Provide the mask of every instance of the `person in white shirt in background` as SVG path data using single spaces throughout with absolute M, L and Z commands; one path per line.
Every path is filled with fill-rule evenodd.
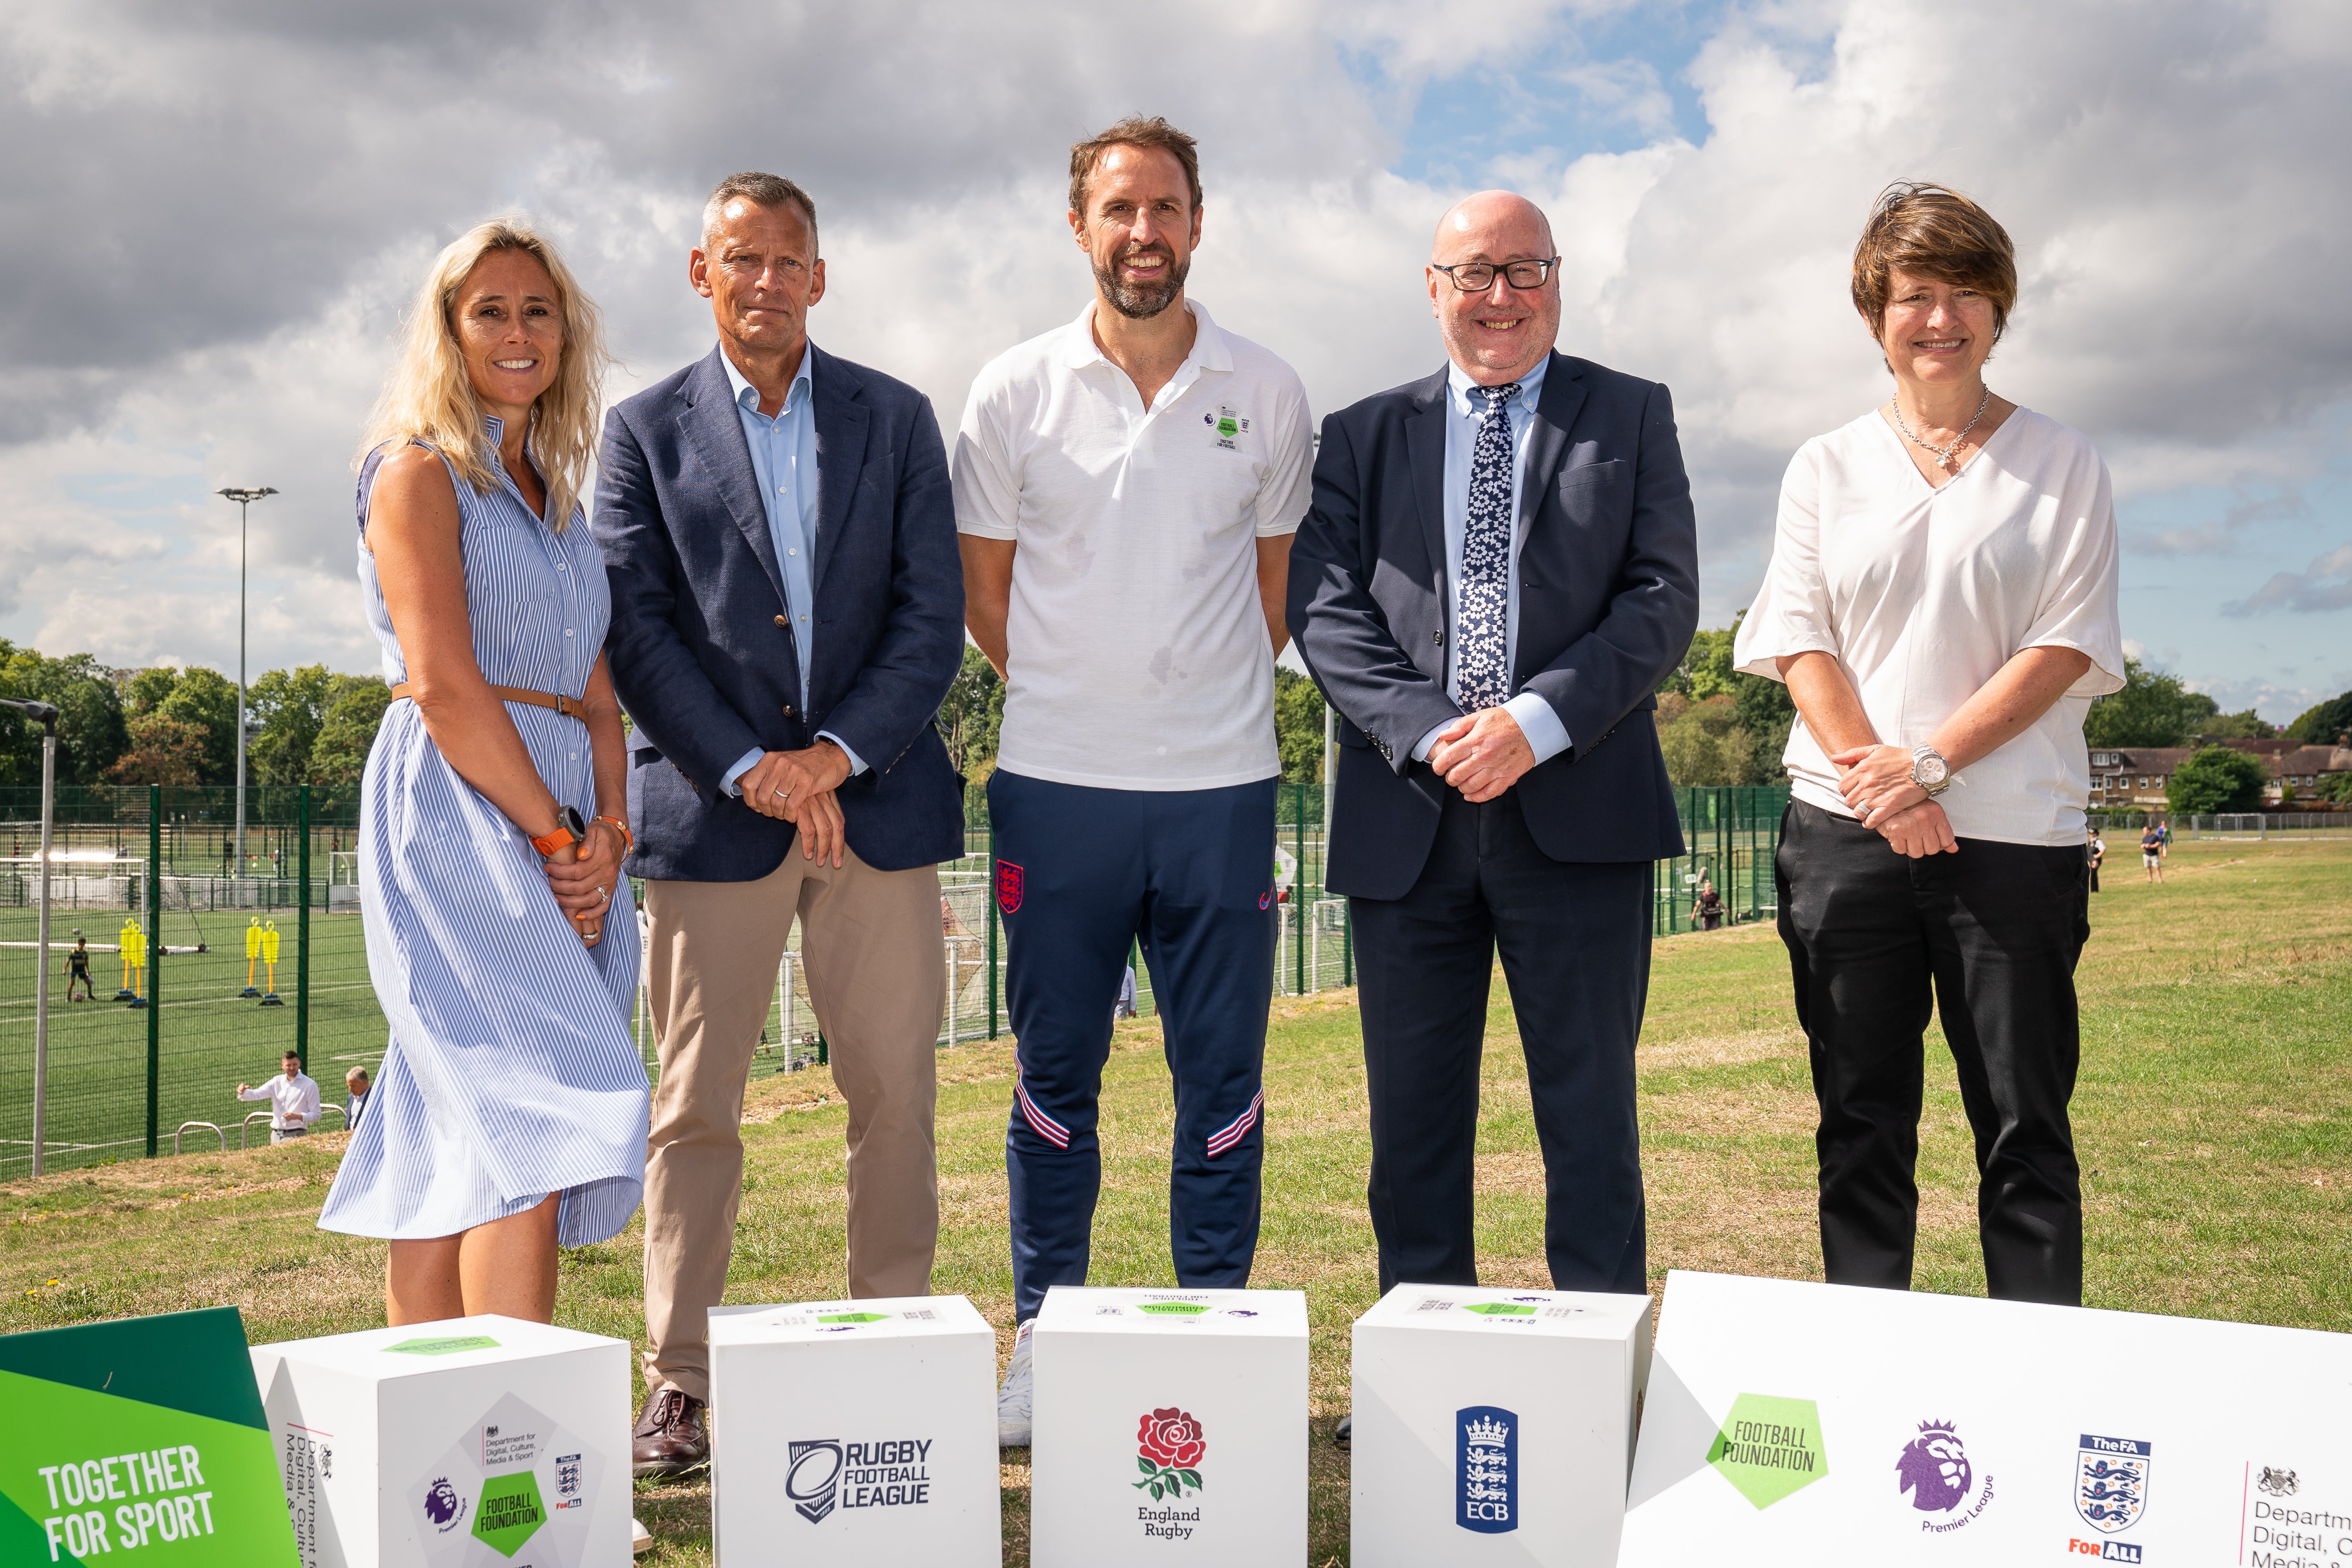
M 2116 527 L 2106 468 L 2084 436 L 1991 393 L 1982 373 L 2016 300 L 2015 254 L 2006 231 L 1971 199 L 1934 185 L 1901 183 L 1882 193 L 1855 251 L 1851 295 L 1895 384 L 1890 402 L 1801 447 L 1784 479 L 1773 560 L 1734 646 L 1738 669 L 1786 682 L 1799 713 L 1784 757 L 1793 785 L 1776 861 L 1780 914 L 1819 1100 L 1820 1215 L 1828 1281 L 1907 1289 L 1912 1273 L 1926 1023 L 1938 1010 L 1977 1143 L 1981 1239 L 1991 1297 L 2079 1305 L 2082 1283 L 2082 1199 L 2068 1112 L 2080 1053 L 2074 971 L 2089 928 L 2084 832 L 2090 771 L 2081 726 L 2091 700 L 2123 687 Z
M 1028 1328 L 1050 1286 L 1084 1284 L 1101 1167 L 1095 1131 L 1100 1076 L 1130 945 L 1139 942 L 1149 963 L 1175 1088 L 1170 1237 L 1177 1281 L 1189 1289 L 1245 1285 L 1258 1234 L 1263 1060 L 1276 932 L 1271 870 L 1277 760 L 1272 702 L 1292 539 L 1309 506 L 1312 436 L 1303 387 L 1294 371 L 1264 348 L 1220 329 L 1182 288 L 1202 227 L 1195 142 L 1162 120 L 1129 119 L 1073 148 L 1068 219 L 1097 287 L 1077 320 L 1003 353 L 976 378 L 955 447 L 952 475 L 971 637 L 1007 683 L 999 764 L 989 783 L 997 897 L 1008 940 L 1007 996 L 1021 1068 L 1006 1140 L 1017 1338 L 998 1406 L 1002 1447 L 1030 1442 Z
M 277 1143 L 305 1136 L 320 1113 L 320 1096 L 318 1085 L 302 1071 L 301 1058 L 295 1050 L 284 1052 L 281 1076 L 271 1078 L 259 1087 L 238 1084 L 237 1096 L 241 1101 L 268 1102 L 272 1106 L 271 1142 Z
M 356 1130 L 364 1115 L 370 1086 L 369 1075 L 363 1067 L 352 1067 L 346 1074 L 347 1100 L 346 1105 L 346 1123 L 349 1130 Z

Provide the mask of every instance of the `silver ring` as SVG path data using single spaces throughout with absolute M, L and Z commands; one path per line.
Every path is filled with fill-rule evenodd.
M 788 800 L 790 797 L 789 793 L 779 788 L 771 792 L 777 796 Z

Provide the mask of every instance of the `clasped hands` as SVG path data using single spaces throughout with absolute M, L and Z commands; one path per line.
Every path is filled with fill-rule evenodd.
M 846 752 L 830 740 L 821 739 L 810 747 L 794 751 L 769 752 L 737 780 L 744 803 L 757 813 L 797 825 L 801 850 L 805 859 L 838 868 L 844 864 L 845 843 L 844 820 L 835 792 L 852 771 Z
M 611 893 L 623 871 L 624 837 L 612 822 L 600 817 L 588 823 L 584 840 L 566 847 L 546 861 L 545 868 L 556 901 L 579 933 L 584 946 L 593 948 L 602 939 L 604 920 L 612 903 Z
M 1466 801 L 1475 804 L 1496 798 L 1536 764 L 1531 745 L 1513 715 L 1497 706 L 1462 715 L 1441 729 L 1428 756 L 1429 766 L 1450 786 L 1459 791 Z
M 1911 780 L 1916 759 L 1908 748 L 1885 744 L 1853 748 L 1832 755 L 1828 760 L 1840 770 L 1839 790 L 1864 826 L 1878 831 L 1896 852 L 1914 858 L 1942 852 L 1957 852 L 1957 841 L 1942 806 Z

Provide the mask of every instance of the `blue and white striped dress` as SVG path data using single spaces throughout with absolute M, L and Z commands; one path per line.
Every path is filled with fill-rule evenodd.
M 401 1240 L 440 1237 L 524 1211 L 560 1191 L 559 1241 L 572 1247 L 612 1237 L 641 1202 L 648 1121 L 648 1081 L 627 1022 L 639 974 L 640 940 L 627 879 L 617 878 L 598 946 L 588 950 L 554 900 L 540 858 L 523 833 L 447 763 L 427 733 L 415 703 L 404 699 L 388 708 L 365 770 L 359 848 L 363 921 L 371 977 L 391 1027 L 390 1047 L 318 1224 L 325 1229 Z M 551 531 L 525 504 L 509 478 L 483 496 L 454 473 L 474 651 L 491 684 L 580 697 L 604 639 L 611 606 L 602 554 L 577 509 L 563 532 Z M 576 718 L 511 701 L 506 709 L 555 797 L 593 817 L 595 799 L 589 731 Z M 408 676 L 370 552 L 362 542 L 358 571 L 390 684 Z M 360 475 L 357 509 L 362 535 L 379 452 Z

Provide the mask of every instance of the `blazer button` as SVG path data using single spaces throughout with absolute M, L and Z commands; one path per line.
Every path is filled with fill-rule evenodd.
M 1443 646 L 1444 639 L 1442 629 L 1437 631 L 1433 632 L 1433 642 L 1439 646 Z
M 778 615 L 773 617 L 773 624 L 780 628 L 787 628 L 790 624 L 788 617 L 782 615 Z
M 790 718 L 795 716 L 795 710 L 793 705 L 787 704 L 782 706 L 782 712 L 783 716 Z

